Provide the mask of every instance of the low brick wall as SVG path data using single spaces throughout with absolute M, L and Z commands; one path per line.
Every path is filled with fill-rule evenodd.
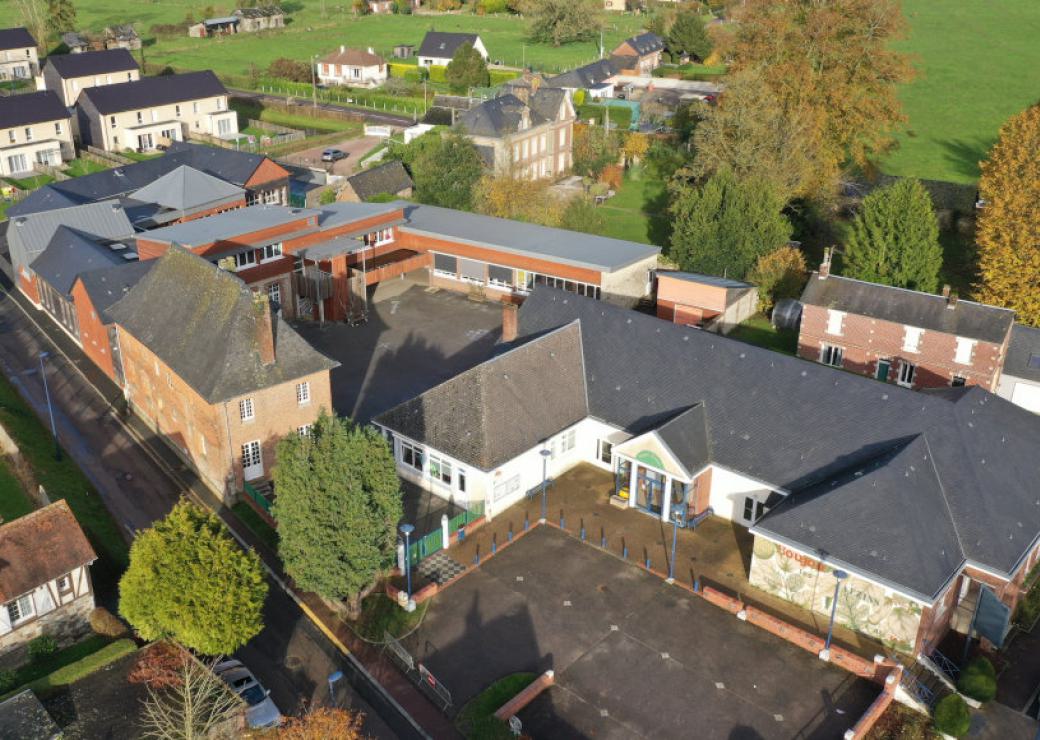
M 738 599 L 729 596 L 711 587 L 704 587 L 701 592 L 702 597 L 708 601 L 728 611 L 733 614 L 740 612 L 744 607 L 743 603 Z
M 495 712 L 495 717 L 502 721 L 506 721 L 529 704 L 540 694 L 555 683 L 554 671 L 547 670 Z
M 896 691 L 900 684 L 903 670 L 902 666 L 893 666 L 888 672 L 884 680 L 884 687 L 882 691 L 853 727 L 845 733 L 844 740 L 859 740 L 865 738 L 872 728 L 889 707 L 895 698 Z

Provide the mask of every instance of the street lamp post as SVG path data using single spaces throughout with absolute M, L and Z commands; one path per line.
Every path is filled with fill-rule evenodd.
M 44 351 L 39 353 L 40 371 L 43 383 L 48 410 L 51 429 L 55 447 L 55 460 L 61 461 L 61 451 L 56 432 L 56 427 L 52 403 L 49 393 L 49 388 L 47 380 L 44 360 L 50 356 L 48 352 Z
M 836 569 L 833 573 L 836 582 L 828 628 L 828 632 L 824 648 L 820 651 L 819 656 L 821 660 L 829 661 L 830 657 L 830 648 L 832 640 L 838 600 L 841 584 L 849 576 L 845 571 Z
M 334 684 L 343 678 L 344 674 L 340 669 L 328 675 L 328 684 L 330 692 L 330 704 L 335 704 Z
M 400 530 L 405 538 L 405 560 L 406 582 L 406 589 L 407 603 L 406 610 L 410 611 L 414 607 L 412 602 L 411 591 L 410 562 L 410 535 L 414 530 L 414 526 L 408 523 L 400 525 Z
M 542 499 L 541 517 L 540 521 L 543 525 L 546 523 L 547 511 L 547 465 L 551 452 L 547 448 L 540 451 L 543 461 Z
M 314 54 L 311 58 L 312 78 L 312 107 L 316 109 L 317 105 L 316 69 L 318 55 Z

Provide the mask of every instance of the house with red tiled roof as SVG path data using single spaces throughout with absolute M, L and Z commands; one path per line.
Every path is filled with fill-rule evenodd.
M 89 633 L 89 615 L 95 606 L 89 568 L 97 556 L 66 502 L 60 500 L 50 505 L 0 526 L 0 659 L 7 660 L 13 652 L 25 647 L 31 640 L 42 635 L 52 636 L 61 645 L 70 644 Z
M 386 82 L 388 74 L 388 69 L 384 59 L 375 53 L 372 48 L 365 50 L 340 46 L 338 50 L 323 57 L 318 61 L 316 71 L 319 82 L 323 84 L 346 85 L 354 87 L 376 87 Z

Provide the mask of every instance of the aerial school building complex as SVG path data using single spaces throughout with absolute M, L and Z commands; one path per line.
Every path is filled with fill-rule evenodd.
M 1025 575 L 1040 557 L 1040 511 L 1035 482 L 1040 471 L 1040 418 L 977 387 L 961 387 L 919 394 L 559 291 L 538 288 L 519 309 L 519 340 L 494 358 L 375 418 L 392 442 L 401 475 L 458 503 L 481 502 L 492 518 L 539 487 L 545 474 L 553 478 L 582 462 L 614 473 L 613 495 L 637 515 L 687 522 L 710 513 L 748 528 L 754 539 L 749 584 L 828 616 L 838 573 L 845 574 L 836 611 L 839 622 L 904 652 L 928 652 L 950 628 L 966 633 L 984 588 L 1009 610 L 1017 604 Z

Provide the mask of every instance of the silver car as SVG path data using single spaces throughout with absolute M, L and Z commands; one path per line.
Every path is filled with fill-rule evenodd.
M 265 690 L 253 674 L 238 660 L 230 659 L 219 663 L 214 668 L 214 672 L 238 694 L 248 705 L 247 720 L 251 728 L 266 728 L 280 725 L 283 716 L 270 698 L 270 692 Z

